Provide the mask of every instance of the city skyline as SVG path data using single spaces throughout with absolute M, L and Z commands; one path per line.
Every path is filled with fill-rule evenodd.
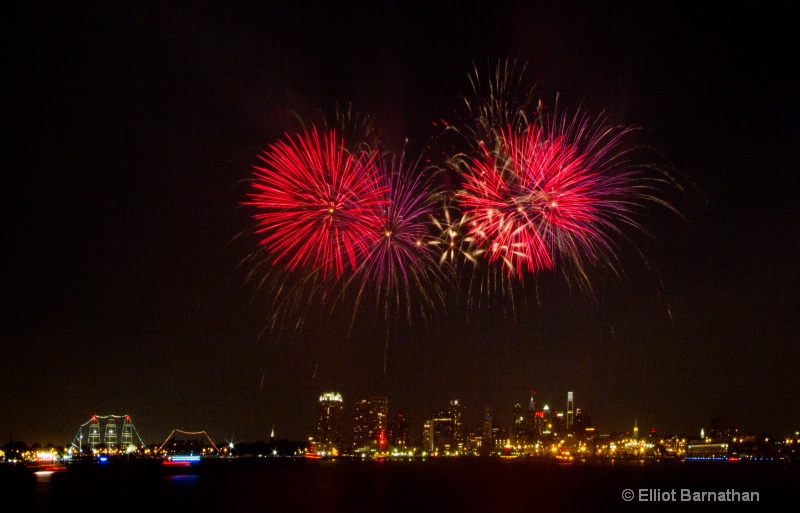
M 590 411 L 573 402 L 573 417 L 569 416 L 570 397 L 574 401 L 575 393 L 570 391 L 564 393 L 563 409 L 557 402 L 541 401 L 532 389 L 524 400 L 506 403 L 507 408 L 497 408 L 487 404 L 480 408 L 452 399 L 435 407 L 419 418 L 409 417 L 405 412 L 393 408 L 389 396 L 371 396 L 349 401 L 338 391 L 321 392 L 312 418 L 307 419 L 305 432 L 298 436 L 286 436 L 280 432 L 280 423 L 270 425 L 267 435 L 250 439 L 234 439 L 223 433 L 209 433 L 201 426 L 174 426 L 165 439 L 153 440 L 145 425 L 145 440 L 140 433 L 140 425 L 133 425 L 133 416 L 128 414 L 93 414 L 77 428 L 76 432 L 59 440 L 29 440 L 11 435 L 9 442 L 21 442 L 29 445 L 78 446 L 83 444 L 94 447 L 100 444 L 115 444 L 118 438 L 123 445 L 160 445 L 177 435 L 201 435 L 208 440 L 226 441 L 224 445 L 282 440 L 300 443 L 312 441 L 322 452 L 330 452 L 331 447 L 354 449 L 374 447 L 381 441 L 393 447 L 398 436 L 402 437 L 402 446 L 425 447 L 426 433 L 432 428 L 431 421 L 439 417 L 452 420 L 457 410 L 459 434 L 479 435 L 485 429 L 487 420 L 496 437 L 499 429 L 503 443 L 536 434 L 537 439 L 549 434 L 562 437 L 568 434 L 587 433 L 589 427 L 592 436 L 633 437 L 641 436 L 680 437 L 691 439 L 743 437 L 781 439 L 786 436 L 797 436 L 797 429 L 771 429 L 756 433 L 731 422 L 728 416 L 716 416 L 699 423 L 699 427 L 691 431 L 669 431 L 647 423 L 634 414 L 629 425 L 619 429 L 610 429 L 594 420 L 603 417 L 602 412 Z M 402 429 L 402 435 L 391 432 Z
M 5 259 L 0 276 L 0 390 L 0 437 L 56 443 L 93 414 L 129 413 L 149 440 L 176 428 L 207 431 L 222 439 L 260 440 L 274 427 L 281 438 L 303 439 L 316 416 L 316 397 L 334 389 L 346 399 L 384 397 L 414 425 L 455 398 L 477 419 L 488 403 L 504 419 L 532 389 L 545 401 L 562 403 L 562 391 L 575 391 L 575 400 L 602 430 L 624 432 L 633 420 L 669 432 L 692 433 L 715 417 L 753 433 L 797 431 L 800 351 L 797 180 L 800 112 L 792 18 L 768 5 L 701 12 L 693 4 L 647 5 L 629 1 L 465 4 L 451 1 L 306 6 L 296 3 L 175 6 L 18 4 L 9 8 L 5 45 L 5 178 L 0 194 Z M 533 87 L 532 106 L 605 117 L 616 126 L 637 127 L 633 141 L 681 186 L 668 195 L 671 209 L 645 208 L 638 219 L 646 234 L 615 224 L 608 231 L 616 266 L 598 265 L 578 254 L 585 277 L 542 268 L 493 288 L 490 274 L 459 274 L 461 289 L 437 288 L 436 279 L 409 283 L 409 297 L 426 294 L 438 308 L 413 311 L 413 323 L 376 315 L 372 288 L 360 299 L 335 295 L 347 281 L 289 272 L 263 256 L 248 194 L 253 191 L 254 169 L 270 146 L 309 127 L 334 123 L 337 110 L 370 117 L 384 150 L 439 167 L 450 140 L 440 137 L 446 123 L 457 122 L 472 88 L 470 74 L 506 60 L 527 64 L 522 90 Z M 269 287 L 274 279 L 314 300 L 277 308 Z M 474 295 L 464 294 L 474 276 L 487 279 Z

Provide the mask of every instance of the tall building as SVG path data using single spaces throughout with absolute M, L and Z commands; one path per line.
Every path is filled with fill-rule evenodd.
M 487 405 L 484 410 L 481 428 L 481 455 L 490 455 L 494 450 L 493 419 L 489 405 Z
M 435 452 L 434 442 L 433 423 L 433 419 L 429 419 L 424 422 L 422 434 L 422 445 L 423 449 L 429 453 Z
M 534 391 L 531 391 L 527 409 L 523 410 L 522 406 L 518 402 L 514 408 L 514 435 L 512 438 L 514 444 L 526 446 L 534 443 L 539 437 L 537 426 L 536 395 Z
M 561 435 L 566 434 L 566 416 L 564 412 L 554 412 L 552 424 L 554 433 Z
M 586 413 L 582 412 L 580 408 L 576 409 L 574 429 L 576 434 L 583 435 L 588 435 L 594 433 L 594 429 L 592 425 L 592 421 L 591 416 L 587 415 Z
M 525 417 L 523 413 L 523 409 L 520 403 L 516 403 L 513 408 L 512 438 L 512 443 L 519 444 L 523 442 L 524 434 L 524 425 Z
M 569 391 L 567 395 L 566 421 L 566 431 L 570 433 L 574 431 L 574 399 L 573 392 Z
M 370 452 L 376 449 L 380 450 L 385 449 L 388 424 L 388 397 L 373 397 L 357 401 L 354 406 L 353 448 L 360 452 Z
M 524 421 L 525 443 L 533 443 L 538 436 L 536 426 L 536 410 L 535 391 L 532 390 L 528 407 Z
M 553 425 L 553 416 L 548 405 L 545 404 L 543 408 L 541 417 L 540 418 L 540 426 L 539 435 L 549 435 L 553 433 L 554 426 Z
M 315 448 L 317 453 L 322 453 L 335 454 L 341 449 L 342 437 L 343 403 L 341 393 L 327 392 L 320 395 L 317 422 L 317 435 L 315 441 Z
M 449 408 L 434 412 L 427 427 L 429 434 L 426 440 L 430 448 L 441 453 L 454 453 L 464 447 L 463 446 L 462 408 L 458 405 L 458 399 L 450 401 Z
M 397 414 L 395 418 L 391 421 L 388 424 L 386 437 L 391 447 L 398 448 L 404 448 L 408 446 L 408 438 L 409 426 L 402 414 Z

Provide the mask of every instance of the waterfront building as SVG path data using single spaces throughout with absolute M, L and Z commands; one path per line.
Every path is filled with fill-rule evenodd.
M 428 419 L 424 422 L 423 427 L 421 443 L 423 450 L 429 453 L 433 453 L 435 449 L 433 444 L 434 440 L 433 429 L 433 423 L 432 419 Z
M 691 441 L 686 444 L 686 452 L 685 459 L 690 460 L 728 460 L 729 445 L 728 440 L 707 438 L 702 440 L 695 440 Z
M 459 404 L 457 399 L 450 401 L 448 408 L 434 412 L 424 430 L 423 437 L 423 446 L 429 449 L 429 452 L 435 452 L 441 454 L 456 454 L 463 450 L 463 443 L 462 408 Z
M 391 447 L 396 448 L 406 448 L 408 445 L 408 438 L 409 426 L 402 414 L 397 414 L 395 418 L 390 422 L 388 424 L 386 437 Z
M 368 399 L 363 399 L 355 403 L 354 408 L 353 439 L 353 448 L 356 452 L 367 453 L 386 450 L 388 419 L 388 397 L 373 397 Z
M 332 455 L 336 455 L 342 447 L 342 436 L 343 402 L 341 394 L 334 392 L 327 392 L 320 395 L 317 419 L 317 429 L 315 443 L 315 451 L 319 454 Z

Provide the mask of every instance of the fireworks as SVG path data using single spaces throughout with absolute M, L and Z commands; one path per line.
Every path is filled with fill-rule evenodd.
M 264 167 L 256 167 L 256 179 L 252 186 L 257 190 L 245 204 L 255 206 L 258 212 L 253 216 L 258 223 L 257 234 L 263 234 L 262 244 L 274 255 L 276 264 L 286 260 L 286 270 L 293 270 L 299 267 L 322 269 L 324 274 L 333 271 L 341 277 L 347 264 L 354 270 L 370 245 L 369 238 L 376 228 L 377 219 L 373 212 L 382 206 L 384 189 L 379 185 L 380 177 L 372 159 L 366 154 L 353 155 L 345 151 L 333 130 L 320 136 L 317 130 L 273 144 L 261 157 Z
M 421 306 L 418 310 L 422 317 L 426 317 L 426 307 L 433 307 L 441 297 L 442 276 L 436 264 L 436 256 L 430 245 L 430 221 L 434 206 L 432 196 L 422 182 L 420 175 L 413 175 L 414 168 L 403 168 L 402 159 L 394 159 L 383 165 L 384 170 L 383 181 L 385 193 L 384 206 L 376 213 L 379 220 L 378 228 L 362 263 L 357 270 L 353 281 L 359 285 L 359 301 L 367 289 L 372 288 L 387 314 L 394 317 L 412 318 L 414 313 L 412 309 L 418 297 Z
M 631 221 L 631 214 L 636 202 L 638 173 L 623 169 L 625 148 L 620 145 L 624 131 L 619 132 L 600 123 L 592 127 L 585 119 L 576 126 L 556 122 L 544 127 L 532 125 L 521 135 L 505 129 L 501 134 L 501 144 L 497 151 L 484 153 L 472 159 L 465 180 L 464 190 L 457 195 L 465 215 L 470 220 L 468 232 L 486 252 L 489 262 L 500 261 L 509 273 L 523 274 L 553 268 L 555 259 L 570 261 L 581 268 L 584 261 L 609 260 L 613 247 L 611 236 L 618 231 L 618 223 Z
M 461 263 L 466 262 L 476 266 L 479 257 L 483 254 L 484 250 L 476 247 L 474 243 L 474 237 L 467 234 L 467 217 L 463 215 L 452 200 L 445 199 L 441 208 L 440 215 L 432 217 L 432 224 L 438 233 L 438 237 L 428 243 L 439 250 L 439 265 L 449 265 L 457 273 Z
M 539 118 L 541 104 L 537 102 L 537 106 L 533 108 L 534 89 L 525 85 L 526 66 L 508 60 L 504 62 L 498 62 L 494 69 L 490 69 L 485 79 L 476 66 L 468 77 L 473 90 L 474 98 L 463 98 L 468 111 L 467 115 L 470 121 L 461 125 L 450 125 L 457 130 L 462 130 L 471 142 L 495 149 L 500 142 L 500 130 L 510 126 L 513 130 L 521 131 Z
M 268 261 L 268 269 L 275 308 L 273 323 L 277 323 L 278 316 L 305 311 L 309 304 L 326 302 L 332 307 L 353 295 L 357 307 L 369 295 L 387 316 L 412 318 L 417 311 L 428 317 L 428 310 L 440 296 L 442 276 L 435 264 L 435 254 L 430 245 L 429 226 L 433 208 L 432 197 L 419 176 L 412 174 L 414 169 L 403 167 L 402 159 L 385 158 L 369 150 L 370 146 L 356 142 L 351 147 L 365 150 L 350 152 L 345 149 L 345 141 L 337 139 L 333 128 L 322 135 L 315 128 L 274 144 L 260 157 L 264 165 L 255 167 L 253 186 L 255 191 L 244 204 L 257 208 L 254 215 L 264 251 L 250 257 L 258 268 Z M 274 271 L 276 265 L 294 277 L 285 280 L 283 273 Z M 421 306 L 415 308 L 415 298 L 421 298 Z
M 449 190 L 429 184 L 415 166 L 407 166 L 402 159 L 377 151 L 378 144 L 371 120 L 347 112 L 337 114 L 337 127 L 348 136 L 337 138 L 337 129 L 307 130 L 270 145 L 255 170 L 248 206 L 255 207 L 254 221 L 270 270 L 298 274 L 290 283 L 278 279 L 276 297 L 283 293 L 290 297 L 276 302 L 276 310 L 301 311 L 315 301 L 342 304 L 353 299 L 353 313 L 363 304 L 376 305 L 386 319 L 426 318 L 445 301 L 446 286 L 467 282 L 467 293 L 494 296 L 515 303 L 512 276 L 518 284 L 537 273 L 556 271 L 581 277 L 589 289 L 587 270 L 606 267 L 618 272 L 619 259 L 616 252 L 627 228 L 645 231 L 638 219 L 652 204 L 669 205 L 657 193 L 663 176 L 651 174 L 651 167 L 637 163 L 630 139 L 633 128 L 615 126 L 601 116 L 549 114 L 517 75 L 517 65 L 506 62 L 485 79 L 476 72 L 470 79 L 476 98 L 465 99 L 467 112 L 460 122 L 447 123 L 448 131 L 458 134 L 464 144 L 438 167 L 444 173 L 455 173 L 456 181 Z
M 465 111 L 456 123 L 449 124 L 450 131 L 460 136 L 463 149 L 452 156 L 446 165 L 460 176 L 461 185 L 455 192 L 455 202 L 463 216 L 458 225 L 466 228 L 465 240 L 470 240 L 471 251 L 481 251 L 485 267 L 501 267 L 504 273 L 482 272 L 480 287 L 469 287 L 469 292 L 513 298 L 513 281 L 521 283 L 543 271 L 561 273 L 571 285 L 576 283 L 587 292 L 592 291 L 589 275 L 593 269 L 602 269 L 617 275 L 623 273 L 619 251 L 632 231 L 648 233 L 642 222 L 654 206 L 672 207 L 663 199 L 663 192 L 676 185 L 634 141 L 636 128 L 612 124 L 604 115 L 593 117 L 580 111 L 570 115 L 555 108 L 553 112 L 525 86 L 525 67 L 508 61 L 499 64 L 484 77 L 475 69 L 471 76 L 472 96 L 464 98 Z

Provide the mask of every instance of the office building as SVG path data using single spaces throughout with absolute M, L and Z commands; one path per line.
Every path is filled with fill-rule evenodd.
M 317 433 L 314 442 L 316 453 L 332 454 L 337 454 L 341 448 L 342 440 L 343 401 L 340 393 L 332 392 L 327 392 L 320 395 L 317 420 Z
M 373 397 L 368 399 L 363 399 L 355 403 L 354 408 L 353 431 L 353 447 L 355 451 L 368 453 L 384 449 L 387 441 L 388 415 L 388 397 Z

